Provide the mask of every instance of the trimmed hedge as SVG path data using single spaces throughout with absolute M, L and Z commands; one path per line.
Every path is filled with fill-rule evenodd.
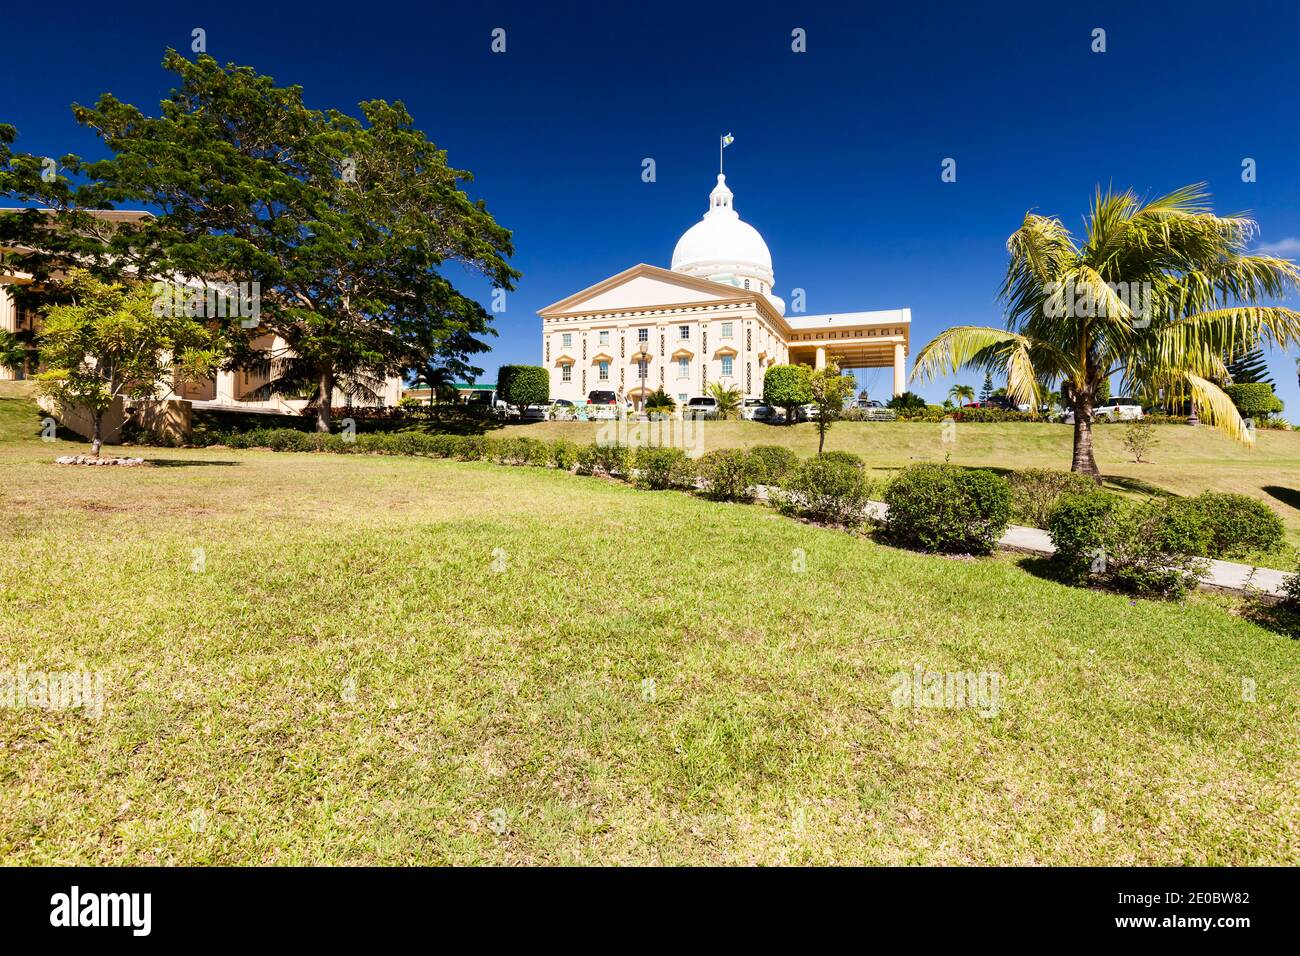
M 991 552 L 1011 520 L 1011 494 L 1007 484 L 993 472 L 982 469 L 965 469 L 949 465 L 920 464 L 907 467 L 887 485 L 884 498 L 889 507 L 885 534 L 897 544 L 932 552 L 986 554 Z
M 1270 414 L 1280 413 L 1285 409 L 1281 399 L 1277 397 L 1271 384 L 1260 382 L 1228 385 L 1223 389 L 1244 418 L 1267 418 Z
M 680 447 L 643 447 L 637 449 L 633 457 L 635 472 L 633 480 L 637 487 L 650 490 L 658 490 L 693 487 L 696 475 L 695 464 Z
M 817 456 L 804 461 L 783 479 L 779 487 L 773 494 L 774 503 L 781 513 L 839 525 L 854 527 L 861 523 L 865 506 L 870 499 L 871 485 L 865 478 L 863 469 L 843 460 Z
M 1208 564 L 1202 555 L 1208 546 L 1209 530 L 1201 511 L 1176 498 L 1156 498 L 1138 502 L 1124 500 L 1110 493 L 1095 490 L 1087 494 L 1068 494 L 1053 509 L 1048 528 L 1057 549 L 1054 560 L 1069 579 L 1079 582 L 1094 580 L 1115 589 L 1146 596 L 1179 598 L 1194 586 Z
M 698 461 L 698 472 L 703 482 L 704 493 L 715 500 L 752 501 L 754 485 L 771 481 L 760 481 L 760 475 L 766 476 L 763 470 L 765 464 L 759 456 L 754 454 L 754 450 L 724 449 L 707 453 Z
M 759 445 L 747 450 L 756 471 L 754 484 L 776 484 L 790 472 L 798 466 L 801 460 L 797 454 L 785 446 Z
M 1046 530 L 1051 510 L 1062 495 L 1069 493 L 1084 494 L 1096 489 L 1097 485 L 1092 478 L 1077 472 L 1042 469 L 1025 469 L 1007 474 L 1005 478 L 1011 493 L 1012 522 Z

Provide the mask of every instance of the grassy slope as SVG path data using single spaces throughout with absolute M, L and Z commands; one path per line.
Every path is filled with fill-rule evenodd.
M 135 471 L 61 469 L 49 462 L 65 445 L 11 439 L 0 443 L 0 519 L 9 534 L 0 555 L 0 649 L 8 666 L 105 669 L 110 695 L 103 719 L 27 710 L 6 712 L 0 726 L 0 863 L 587 862 L 1300 863 L 1300 775 L 1294 743 L 1300 730 L 1300 646 L 1228 613 L 1221 598 L 1170 606 L 1063 587 L 1033 574 L 1013 558 L 951 562 L 784 520 L 758 507 L 723 505 L 552 472 L 425 460 L 178 450 L 153 453 L 164 467 Z M 889 676 L 919 663 L 932 670 L 997 669 L 1006 681 L 1001 715 L 891 707 Z M 806 551 L 807 573 L 791 574 L 793 549 Z M 504 835 L 489 825 L 495 808 L 509 813 Z M 206 572 L 192 573 L 193 548 L 205 549 Z M 1242 700 L 1245 677 L 1257 681 L 1257 703 Z M 642 700 L 643 678 L 656 679 L 656 700 Z M 503 573 L 491 572 L 496 548 L 505 549 Z

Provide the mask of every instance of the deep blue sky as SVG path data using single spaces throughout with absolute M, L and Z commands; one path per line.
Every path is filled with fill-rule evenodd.
M 152 113 L 172 83 L 158 64 L 167 45 L 188 52 L 193 27 L 206 29 L 208 53 L 304 87 L 309 105 L 353 110 L 362 98 L 401 99 L 454 165 L 476 174 L 470 189 L 514 235 L 522 281 L 508 301 L 485 378 L 502 362 L 539 362 L 539 308 L 640 261 L 667 266 L 676 238 L 703 214 L 716 172 L 718 135 L 734 132 L 726 166 L 739 214 L 762 232 L 773 253 L 778 295 L 803 286 L 809 313 L 911 307 L 914 349 L 950 324 L 1002 324 L 996 292 L 1006 261 L 1004 242 L 1029 208 L 1056 215 L 1076 229 L 1095 184 L 1111 182 L 1153 195 L 1193 181 L 1207 181 L 1219 212 L 1253 211 L 1264 243 L 1282 243 L 1300 257 L 1300 140 L 1294 64 L 1300 14 L 1283 4 L 1123 3 L 996 5 L 917 3 L 841 10 L 814 4 L 608 4 L 264 3 L 19 4 L 6 11 L 0 121 L 19 126 L 19 149 L 45 154 L 99 155 L 98 140 L 74 124 L 68 106 L 108 91 Z M 1292 416 L 1300 412 L 1294 358 L 1274 352 L 1270 367 Z M 505 55 L 489 52 L 494 27 L 508 31 Z M 1107 30 L 1107 53 L 1090 52 L 1092 28 Z M 1257 160 L 1258 182 L 1241 182 L 1242 158 Z M 807 30 L 808 52 L 790 52 L 794 27 Z M 957 160 L 957 183 L 940 182 L 943 158 Z M 644 157 L 657 161 L 657 183 L 640 181 Z M 878 395 L 889 386 L 885 370 L 863 379 Z M 488 303 L 487 286 L 466 275 L 463 287 Z M 918 389 L 932 398 L 944 395 L 945 383 Z

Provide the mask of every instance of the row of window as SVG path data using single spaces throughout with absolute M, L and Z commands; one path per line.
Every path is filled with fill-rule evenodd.
M 726 377 L 732 377 L 734 369 L 734 360 L 732 356 L 722 356 L 721 361 L 721 376 Z M 690 358 L 678 358 L 678 378 L 690 378 Z M 598 363 L 598 380 L 603 382 L 610 380 L 610 362 L 602 361 Z M 637 361 L 637 379 L 645 379 L 649 377 L 648 363 L 644 361 Z M 572 365 L 566 364 L 561 367 L 561 381 L 566 382 L 572 381 Z
M 733 322 L 727 321 L 721 323 L 721 335 L 723 339 L 733 338 Z M 598 335 L 598 344 L 607 347 L 610 343 L 610 330 L 599 330 Z M 649 342 L 649 328 L 637 328 L 637 341 L 642 343 Z M 690 339 L 690 325 L 679 325 L 679 341 L 685 341 Z M 562 333 L 562 347 L 567 349 L 573 346 L 573 333 Z

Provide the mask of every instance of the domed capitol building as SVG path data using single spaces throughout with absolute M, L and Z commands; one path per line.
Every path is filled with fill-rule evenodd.
M 680 403 L 705 394 L 712 383 L 739 388 L 746 399 L 762 397 L 764 372 L 770 365 L 804 363 L 819 369 L 832 360 L 843 370 L 893 367 L 893 395 L 903 392 L 911 316 L 909 309 L 787 316 L 785 301 L 777 295 L 771 252 L 759 231 L 739 217 L 724 175 L 719 173 L 705 215 L 682 235 L 673 251 L 670 269 L 638 264 L 541 310 L 544 366 L 550 371 L 550 398 L 584 402 L 593 391 L 611 392 L 639 408 L 645 396 L 661 387 Z

